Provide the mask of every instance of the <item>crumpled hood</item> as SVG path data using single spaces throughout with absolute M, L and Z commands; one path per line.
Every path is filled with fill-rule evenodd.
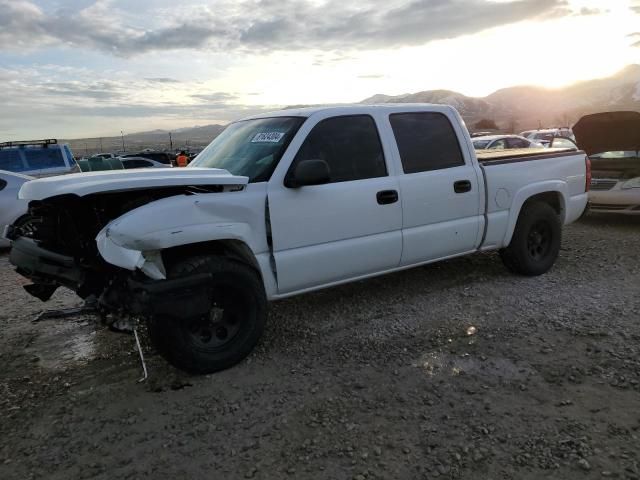
M 150 168 L 148 169 L 99 171 L 64 175 L 33 180 L 25 183 L 20 190 L 18 197 L 25 200 L 41 200 L 52 197 L 67 194 L 82 196 L 100 192 L 111 192 L 159 187 L 198 185 L 245 185 L 249 182 L 247 177 L 231 175 L 228 171 L 220 169 L 204 168 Z
M 573 131 L 578 147 L 583 150 L 589 155 L 613 151 L 637 151 L 640 147 L 640 112 L 628 111 L 619 111 L 594 114 L 582 117 L 573 127 Z

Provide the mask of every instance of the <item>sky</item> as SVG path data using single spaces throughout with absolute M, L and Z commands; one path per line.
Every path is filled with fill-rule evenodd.
M 99 137 L 159 129 L 174 129 L 229 121 L 255 113 L 291 105 L 357 102 L 378 93 L 393 95 L 436 89 L 449 89 L 471 96 L 486 96 L 497 89 L 517 85 L 536 85 L 553 88 L 613 74 L 630 64 L 640 63 L 640 0 L 306 0 L 0 0 L 0 106 L 0 140 Z

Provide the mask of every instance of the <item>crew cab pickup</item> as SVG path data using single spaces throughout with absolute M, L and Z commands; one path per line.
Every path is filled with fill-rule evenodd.
M 106 321 L 146 321 L 153 344 L 168 361 L 191 372 L 211 372 L 232 366 L 250 353 L 263 331 L 269 301 L 475 252 L 497 250 L 508 269 L 521 275 L 540 275 L 551 268 L 559 254 L 562 226 L 577 220 L 586 208 L 590 163 L 583 152 L 542 149 L 488 152 L 478 157 L 462 119 L 452 107 L 437 105 L 352 106 L 288 110 L 252 117 L 230 124 L 187 168 L 96 172 L 30 181 L 21 188 L 20 197 L 29 201 L 31 220 L 27 229 L 9 227 L 5 235 L 13 242 L 10 260 L 20 273 L 34 282 L 25 288 L 45 302 L 59 285 L 71 288 L 82 298 L 96 296 Z

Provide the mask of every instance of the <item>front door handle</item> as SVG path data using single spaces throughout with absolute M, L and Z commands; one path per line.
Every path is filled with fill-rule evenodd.
M 472 187 L 471 181 L 467 180 L 462 180 L 454 182 L 454 189 L 455 193 L 465 193 L 471 191 Z
M 378 204 L 383 205 L 390 204 L 394 203 L 398 201 L 398 192 L 395 190 L 385 190 L 377 193 L 376 197 Z

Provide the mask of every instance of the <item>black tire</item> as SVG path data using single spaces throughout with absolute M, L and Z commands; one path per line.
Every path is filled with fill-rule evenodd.
M 560 251 L 562 230 L 561 222 L 557 213 L 549 204 L 540 202 L 532 202 L 524 206 L 520 213 L 511 242 L 508 247 L 500 251 L 501 258 L 506 267 L 514 273 L 530 276 L 536 276 L 547 272 L 554 264 Z
M 267 302 L 262 282 L 256 270 L 241 262 L 225 257 L 212 255 L 191 257 L 178 262 L 169 267 L 168 278 L 175 278 L 192 274 L 207 273 L 212 274 L 211 287 L 213 293 L 212 307 L 207 317 L 193 318 L 178 318 L 166 316 L 155 316 L 149 320 L 149 331 L 151 340 L 158 351 L 169 363 L 183 370 L 193 373 L 206 374 L 229 368 L 244 359 L 254 348 L 262 334 L 267 313 Z

